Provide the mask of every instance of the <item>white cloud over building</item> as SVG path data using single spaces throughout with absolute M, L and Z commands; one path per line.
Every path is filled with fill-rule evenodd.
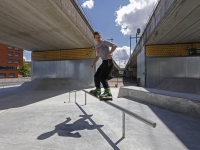
M 130 3 L 129 4 L 125 6 L 121 6 L 115 13 L 116 13 L 116 19 L 115 21 L 117 26 L 121 26 L 121 30 L 122 34 L 126 35 L 130 35 L 130 34 L 134 35 L 137 31 L 137 28 L 139 28 L 143 29 L 144 26 L 147 22 L 147 20 L 155 5 L 157 1 L 158 0 L 129 0 Z

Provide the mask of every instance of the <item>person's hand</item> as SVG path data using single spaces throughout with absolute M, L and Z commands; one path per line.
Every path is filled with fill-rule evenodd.
M 111 59 L 111 54 L 109 52 L 106 58 L 108 59 Z
M 94 64 L 92 64 L 91 67 L 92 69 L 94 66 Z

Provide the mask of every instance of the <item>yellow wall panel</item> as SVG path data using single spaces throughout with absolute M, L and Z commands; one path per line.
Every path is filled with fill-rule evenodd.
M 197 44 L 181 44 L 165 45 L 154 45 L 146 46 L 146 56 L 148 57 L 155 56 L 153 57 L 158 57 L 175 56 L 188 56 L 188 50 L 192 48 L 196 48 L 199 49 L 200 47 L 200 43 L 195 43 Z
M 32 59 L 35 60 L 45 61 L 46 60 L 60 60 L 60 51 L 45 51 L 43 52 L 33 52 L 32 55 Z
M 35 60 L 41 61 L 54 60 L 69 60 L 82 59 L 86 59 L 93 58 L 95 57 L 95 53 L 94 49 L 90 48 L 91 49 L 80 49 L 66 50 L 62 50 L 48 51 L 36 52 L 32 52 L 32 59 Z
M 83 59 L 94 58 L 95 56 L 94 49 L 79 49 L 77 50 L 62 50 L 61 53 L 61 59 L 64 60 L 68 60 L 79 59 Z

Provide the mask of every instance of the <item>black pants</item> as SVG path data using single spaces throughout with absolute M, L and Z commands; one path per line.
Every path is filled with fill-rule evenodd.
M 102 64 L 100 66 L 97 70 L 94 76 L 95 84 L 96 88 L 100 88 L 100 82 L 102 83 L 104 88 L 107 89 L 105 88 L 109 88 L 108 82 L 107 81 L 107 77 L 108 77 L 111 70 L 113 66 L 113 60 L 111 59 L 107 60 L 103 60 Z

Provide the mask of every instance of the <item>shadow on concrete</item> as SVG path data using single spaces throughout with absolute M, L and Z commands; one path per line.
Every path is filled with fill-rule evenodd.
M 36 139 L 40 140 L 44 140 L 51 137 L 52 136 L 57 133 L 59 136 L 70 137 L 76 138 L 80 138 L 81 136 L 79 132 L 73 133 L 72 132 L 80 130 L 86 130 L 84 129 L 91 130 L 92 130 L 103 127 L 103 125 L 91 125 L 85 120 L 90 119 L 91 119 L 92 115 L 81 115 L 79 116 L 83 118 L 81 118 L 73 123 L 71 124 L 66 124 L 69 123 L 71 120 L 71 118 L 66 118 L 67 120 L 55 126 L 55 129 L 51 131 L 44 133 L 37 137 L 39 138 Z
M 125 138 L 121 138 L 115 143 L 108 137 L 100 127 L 97 128 L 97 129 L 104 138 L 110 145 L 114 150 L 121 150 L 117 147 L 117 143 L 118 144 Z M 76 104 L 81 111 L 82 111 L 84 115 L 88 115 L 87 114 L 81 107 L 77 102 Z M 90 118 L 89 117 L 89 121 L 95 126 L 97 126 L 95 122 Z
M 175 134 L 178 139 L 189 149 L 191 150 L 195 150 L 200 149 L 200 119 L 187 116 L 180 113 L 175 113 L 175 112 L 160 108 L 156 106 L 151 105 L 143 102 L 126 97 L 126 99 L 132 101 L 146 105 L 153 111 L 156 115 L 168 128 L 171 132 Z

